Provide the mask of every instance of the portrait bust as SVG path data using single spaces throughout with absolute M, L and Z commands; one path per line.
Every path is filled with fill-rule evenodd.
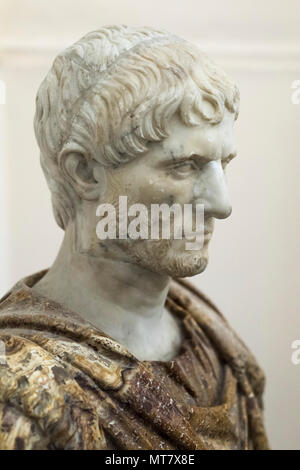
M 233 127 L 238 114 L 239 91 L 227 75 L 194 45 L 172 34 L 147 27 L 107 26 L 88 34 L 58 55 L 37 94 L 34 128 L 40 151 L 41 164 L 51 193 L 55 221 L 66 233 L 53 267 L 20 280 L 0 302 L 0 339 L 5 345 L 5 358 L 0 365 L 0 449 L 196 449 L 269 449 L 264 427 L 262 397 L 265 377 L 252 354 L 231 328 L 216 306 L 184 278 L 204 272 L 208 261 L 208 246 L 213 230 L 214 219 L 229 217 L 231 208 L 225 176 L 226 165 L 236 154 Z M 127 227 L 123 237 L 98 237 L 99 205 L 115 208 L 115 228 L 120 229 L 120 197 L 126 197 L 127 206 L 140 205 L 149 213 L 152 206 L 203 207 L 202 242 L 197 249 L 186 249 L 186 243 L 197 240 L 197 229 L 190 218 L 190 232 L 177 239 L 174 229 L 167 238 L 127 237 Z

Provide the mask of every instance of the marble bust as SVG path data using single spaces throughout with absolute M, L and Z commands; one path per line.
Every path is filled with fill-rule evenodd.
M 90 33 L 58 55 L 38 91 L 34 124 L 42 166 L 51 193 L 54 215 L 57 223 L 66 233 L 53 267 L 20 280 L 0 302 L 0 339 L 5 345 L 5 358 L 0 365 L 0 449 L 7 449 L 268 449 L 268 442 L 264 428 L 262 398 L 265 377 L 251 353 L 231 328 L 216 306 L 184 278 L 203 272 L 208 262 L 208 246 L 213 230 L 214 219 L 229 217 L 231 208 L 225 177 L 225 167 L 236 154 L 233 127 L 238 114 L 239 98 L 238 89 L 222 70 L 194 45 L 166 32 L 147 27 L 108 26 Z M 199 249 L 186 250 L 184 237 L 178 240 L 172 232 L 168 239 L 115 237 L 99 239 L 96 228 L 98 204 L 109 204 L 116 209 L 120 196 L 126 196 L 128 205 L 140 204 L 149 209 L 152 204 L 182 206 L 201 204 L 204 209 L 202 229 L 203 240 Z

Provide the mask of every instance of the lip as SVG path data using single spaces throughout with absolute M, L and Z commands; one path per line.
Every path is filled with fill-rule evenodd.
M 204 236 L 204 240 L 211 237 L 212 232 L 210 231 L 205 231 L 203 235 L 203 232 L 198 232 L 190 234 L 185 234 L 184 237 L 187 241 L 193 241 L 199 236 Z

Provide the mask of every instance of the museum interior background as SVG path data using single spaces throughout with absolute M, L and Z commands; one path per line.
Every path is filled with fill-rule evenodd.
M 0 297 L 21 277 L 49 266 L 56 255 L 63 233 L 56 225 L 51 211 L 50 196 L 39 163 L 39 156 L 33 130 L 33 117 L 36 91 L 56 54 L 84 34 L 103 25 L 118 23 L 155 26 L 169 30 L 195 42 L 224 68 L 237 81 L 241 94 L 240 116 L 236 128 L 239 156 L 228 168 L 228 179 L 232 197 L 233 213 L 229 219 L 217 222 L 210 248 L 210 264 L 204 273 L 192 279 L 220 308 L 240 335 L 254 352 L 267 376 L 267 386 L 265 395 L 267 431 L 274 449 L 300 449 L 300 365 L 291 364 L 291 343 L 300 337 L 299 281 L 300 257 L 299 233 L 300 169 L 299 140 L 300 104 L 292 104 L 292 83 L 300 79 L 300 3 L 296 0 L 263 0 L 226 0 L 184 0 L 97 0 L 2 0 L 0 6 L 0 80 L 6 84 L 6 104 L 0 104 Z

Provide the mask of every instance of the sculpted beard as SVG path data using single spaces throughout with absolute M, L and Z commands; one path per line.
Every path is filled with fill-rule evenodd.
M 118 245 L 124 253 L 130 256 L 132 262 L 150 271 L 158 273 L 166 274 L 172 277 L 189 277 L 201 273 L 206 269 L 208 262 L 208 244 L 209 240 L 205 240 L 202 248 L 198 250 L 186 250 L 185 245 L 186 241 L 183 235 L 183 239 L 174 239 L 171 234 L 171 239 L 150 240 L 137 239 L 139 240 L 117 240 Z M 214 220 L 211 218 L 205 222 L 205 230 L 211 232 L 213 231 Z M 192 228 L 195 232 L 195 227 Z
M 135 264 L 145 269 L 156 273 L 165 274 L 174 277 L 189 277 L 201 273 L 206 269 L 208 262 L 208 241 L 204 241 L 203 247 L 198 250 L 186 250 L 185 245 L 186 241 L 183 234 L 182 239 L 176 239 L 172 238 L 174 226 L 173 216 L 171 214 L 171 239 L 162 239 L 156 240 L 150 239 L 151 229 L 151 223 L 150 216 L 148 227 L 149 239 L 140 239 L 134 240 L 129 237 L 125 239 L 105 240 L 104 242 L 109 251 L 123 261 Z M 114 206 L 116 212 L 117 228 L 116 232 L 119 233 L 118 220 L 119 222 L 119 197 L 122 191 L 119 182 L 111 178 L 110 179 L 105 198 L 105 202 Z M 212 232 L 214 223 L 213 217 L 205 220 L 205 230 Z M 137 203 L 136 199 L 132 194 L 128 194 L 127 202 L 129 206 Z M 195 218 L 193 213 L 193 231 L 196 231 Z M 98 242 L 103 246 L 103 240 Z M 150 214 L 150 207 L 148 207 L 148 214 Z M 129 226 L 130 220 L 128 220 L 127 227 Z
M 118 240 L 116 241 L 121 250 L 129 256 L 133 263 L 137 264 L 143 268 L 157 273 L 166 274 L 173 277 L 188 277 L 200 273 L 205 270 L 208 262 L 208 254 L 206 244 L 200 251 L 187 251 L 184 247 L 185 240 L 140 240 L 129 240 Z M 181 245 L 180 249 L 174 247 L 179 241 Z

